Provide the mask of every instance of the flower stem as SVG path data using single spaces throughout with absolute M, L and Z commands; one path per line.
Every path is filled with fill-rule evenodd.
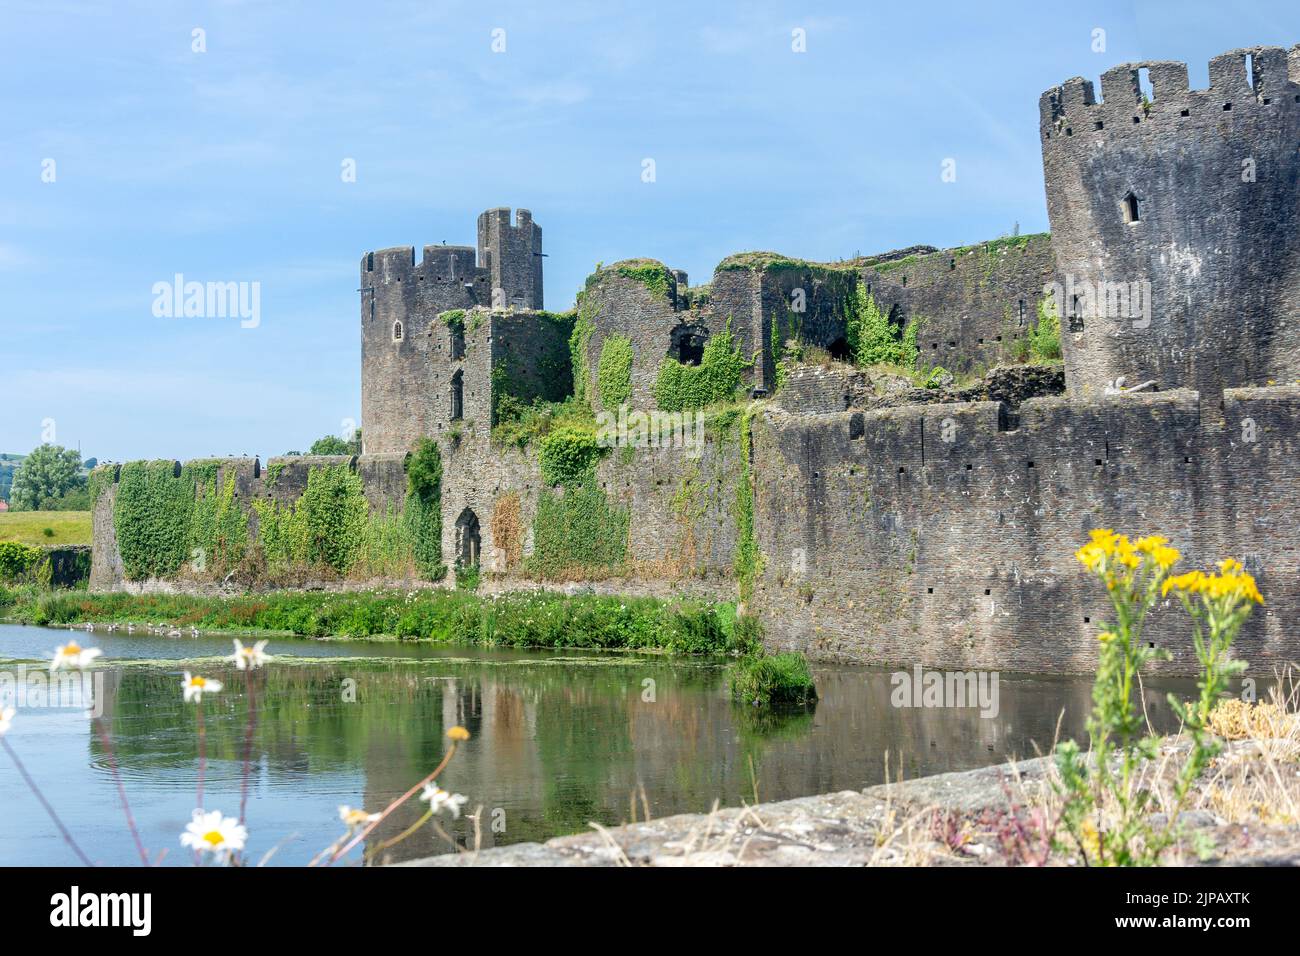
M 206 759 L 206 738 L 202 704 L 200 696 L 197 703 L 198 766 L 196 807 L 201 810 L 203 809 L 204 795 L 204 783 Z
M 404 794 L 391 803 L 379 814 L 378 818 L 369 824 L 344 846 L 333 854 L 326 862 L 326 866 L 330 865 L 357 845 L 399 806 L 406 801 L 418 791 L 427 783 L 433 780 L 445 767 L 456 751 L 456 743 L 453 742 L 437 767 L 424 778 L 418 782 Z
M 121 778 L 118 766 L 109 735 L 100 716 L 95 721 L 119 795 L 128 826 L 132 835 L 143 864 L 149 866 L 149 858 L 135 823 Z
M 61 820 L 52 806 L 47 800 L 7 740 L 0 736 L 0 741 L 14 763 L 23 779 L 42 805 L 60 832 L 63 838 L 85 866 L 94 867 L 95 865 L 86 855 L 77 844 Z
M 256 708 L 255 690 L 252 680 L 252 671 L 251 666 L 245 672 L 249 707 L 248 720 L 245 738 L 239 821 L 242 825 L 245 820 L 252 745 L 257 713 Z
M 366 859 L 372 859 L 381 852 L 404 840 L 414 833 L 433 816 L 433 810 L 429 809 L 411 826 L 395 837 L 381 843 L 366 855 Z

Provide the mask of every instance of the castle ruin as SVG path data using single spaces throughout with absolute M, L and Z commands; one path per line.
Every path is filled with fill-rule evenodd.
M 1096 629 L 1109 607 L 1072 555 L 1093 527 L 1169 535 L 1191 568 L 1235 556 L 1257 577 L 1267 602 L 1239 638 L 1240 654 L 1258 666 L 1295 659 L 1300 651 L 1300 453 L 1300 244 L 1300 47 L 1235 50 L 1211 61 L 1209 89 L 1190 91 L 1184 63 L 1126 63 L 1103 74 L 1101 101 L 1080 77 L 1042 94 L 1040 130 L 1051 235 L 1011 236 L 959 249 L 912 248 L 836 263 L 813 263 L 774 253 L 742 253 L 722 261 L 707 284 L 690 287 L 686 273 L 647 259 L 598 267 L 568 314 L 543 311 L 541 230 L 526 210 L 491 209 L 478 217 L 477 246 L 404 247 L 367 253 L 361 260 L 363 454 L 354 459 L 272 458 L 273 484 L 255 459 L 223 461 L 241 500 L 295 501 L 315 468 L 344 465 L 361 476 L 371 508 L 402 508 L 406 456 L 426 436 L 442 448 L 441 553 L 447 565 L 480 566 L 494 588 L 566 583 L 613 591 L 740 598 L 764 621 L 768 644 L 819 659 L 1051 672 L 1089 672 L 1096 664 Z M 666 444 L 608 450 L 582 484 L 547 481 L 537 442 L 502 440 L 504 412 L 574 401 L 596 414 L 662 409 L 667 381 L 690 380 L 719 341 L 744 361 L 739 403 L 714 412 L 701 449 Z M 854 366 L 852 304 L 866 295 L 915 347 L 917 368 L 944 370 L 965 382 L 906 382 Z M 123 571 L 114 506 L 119 465 L 96 502 L 93 588 L 150 587 Z M 564 561 L 553 517 L 567 506 L 571 523 L 608 513 L 621 559 Z M 1047 312 L 1058 316 L 1063 367 L 1022 365 L 1027 338 Z M 1157 621 L 1149 634 L 1171 652 L 1170 670 L 1192 669 L 1191 639 Z

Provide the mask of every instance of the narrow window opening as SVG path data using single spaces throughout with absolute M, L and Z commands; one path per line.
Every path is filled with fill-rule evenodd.
M 392 333 L 393 342 L 401 341 L 403 338 L 403 326 L 401 321 L 396 321 L 393 326 Z
M 1139 202 L 1138 198 L 1130 191 L 1123 199 L 1123 207 L 1125 222 L 1130 224 L 1137 223 L 1141 221 Z
M 463 419 L 463 372 L 459 370 L 452 377 L 450 397 L 450 419 L 454 421 Z

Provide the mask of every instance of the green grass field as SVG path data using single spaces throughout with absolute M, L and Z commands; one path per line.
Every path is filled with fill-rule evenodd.
M 92 539 L 92 517 L 90 512 L 68 511 L 40 511 L 36 512 L 10 512 L 0 514 L 0 541 L 17 541 L 30 546 L 90 544 Z M 53 535 L 45 535 L 45 529 L 53 530 Z

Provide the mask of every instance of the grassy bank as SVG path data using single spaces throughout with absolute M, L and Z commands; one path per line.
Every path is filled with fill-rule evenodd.
M 66 511 L 35 511 L 31 512 L 9 512 L 0 514 L 0 541 L 16 541 L 29 546 L 73 545 L 91 544 L 92 535 L 91 512 Z
M 760 652 L 742 657 L 729 668 L 729 689 L 734 702 L 757 706 L 765 706 L 774 704 L 807 705 L 818 699 L 813 678 L 806 659 L 802 653 L 785 653 L 768 656 Z
M 83 592 L 45 592 L 29 588 L 0 589 L 0 619 L 40 625 L 66 625 L 84 623 L 145 623 L 234 632 L 288 633 L 306 637 L 336 636 L 354 638 L 390 636 L 406 640 L 525 647 L 558 647 L 662 650 L 690 654 L 723 653 L 753 638 L 736 634 L 734 605 L 693 600 L 671 600 L 586 595 L 570 597 L 548 592 L 525 592 L 485 597 L 466 591 L 286 592 L 225 598 L 183 595 L 88 594 Z

